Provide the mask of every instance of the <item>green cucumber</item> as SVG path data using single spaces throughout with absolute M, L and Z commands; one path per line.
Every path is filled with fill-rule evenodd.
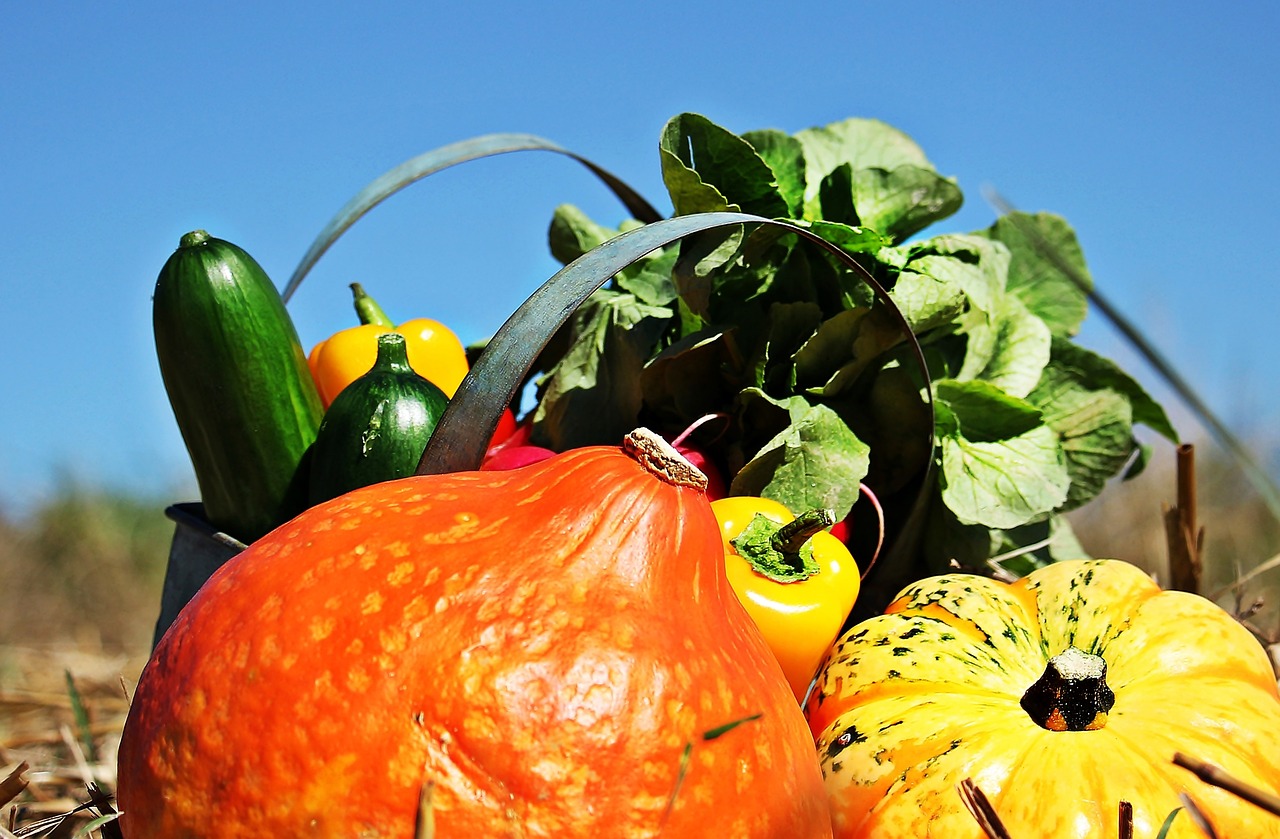
M 341 391 L 327 409 L 313 448 L 310 481 L 310 504 L 317 504 L 363 486 L 413 475 L 437 423 L 449 401 L 444 391 L 409 367 L 405 336 L 391 331 L 378 336 L 377 358 L 372 368 Z
M 324 412 L 296 331 L 279 292 L 258 263 L 240 247 L 197 230 L 184 235 L 158 275 L 153 301 L 153 322 L 157 353 L 164 385 L 195 472 L 205 516 L 212 526 L 248 544 L 306 509 L 307 457 Z

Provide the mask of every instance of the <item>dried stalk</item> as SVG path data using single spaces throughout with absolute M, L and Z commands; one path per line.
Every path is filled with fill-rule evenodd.
M 1195 593 L 1200 593 L 1203 568 L 1202 552 L 1204 533 L 1197 520 L 1197 503 L 1195 469 L 1195 452 L 1192 444 L 1181 444 L 1177 450 L 1177 504 L 1171 508 L 1166 506 L 1164 510 L 1164 519 L 1169 556 L 1170 580 L 1169 589 Z
M 16 766 L 6 777 L 0 780 L 0 806 L 4 806 L 14 799 L 27 788 L 29 782 L 25 775 L 30 766 L 27 762 L 23 761 Z
M 119 816 L 112 803 L 112 796 L 95 783 L 88 783 L 87 789 L 92 807 L 103 817 Z M 113 818 L 106 818 L 100 825 L 99 829 L 101 833 L 102 839 L 124 839 L 117 820 Z
M 415 829 L 415 839 L 435 839 L 434 802 L 435 783 L 431 781 L 425 781 L 420 788 L 419 804 Z
M 1010 835 L 1004 826 L 987 797 L 971 778 L 966 778 L 957 785 L 958 791 L 967 809 L 985 833 L 989 839 L 1011 839 Z
M 1204 761 L 1181 753 L 1175 753 L 1173 760 L 1175 764 L 1192 772 L 1203 782 L 1225 790 L 1275 815 L 1280 816 L 1280 796 L 1252 786 L 1230 775 L 1220 768 Z
M 1133 834 L 1134 826 L 1132 805 L 1129 801 L 1121 800 L 1119 804 L 1119 823 L 1118 827 L 1119 839 L 1133 839 Z

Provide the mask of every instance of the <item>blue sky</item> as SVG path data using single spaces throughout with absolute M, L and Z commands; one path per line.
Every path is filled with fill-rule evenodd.
M 1280 133 L 1280 12 L 1274 4 L 1110 3 L 845 3 L 628 4 L 527 3 L 447 4 L 201 4 L 6 4 L 0 14 L 0 308 L 0 513 L 23 509 L 69 479 L 153 493 L 190 493 L 189 465 L 160 381 L 151 334 L 150 296 L 157 272 L 183 232 L 200 227 L 247 248 L 282 287 L 316 233 L 355 192 L 392 165 L 437 146 L 489 132 L 535 133 L 589 157 L 668 210 L 658 168 L 657 139 L 664 121 L 682 111 L 697 111 L 736 132 L 769 127 L 793 131 L 854 116 L 881 118 L 914 136 L 940 171 L 959 179 L 967 204 L 930 233 L 984 228 L 995 217 L 982 192 L 992 187 L 1021 209 L 1059 212 L 1075 227 L 1099 288 L 1140 327 L 1241 434 L 1266 436 L 1280 418 L 1273 373 L 1280 365 L 1275 322 L 1280 303 L 1275 264 L 1280 181 L 1273 148 Z M 430 315 L 453 325 L 466 341 L 487 336 L 557 266 L 546 251 L 546 226 L 557 203 L 576 203 L 600 221 L 621 221 L 621 207 L 583 168 L 560 156 L 529 152 L 473 163 L 425 180 L 378 207 L 323 257 L 289 307 L 306 346 L 351 323 L 347 283 L 361 280 L 397 319 Z M 1112 356 L 1178 411 L 1157 379 L 1095 314 L 1079 340 Z

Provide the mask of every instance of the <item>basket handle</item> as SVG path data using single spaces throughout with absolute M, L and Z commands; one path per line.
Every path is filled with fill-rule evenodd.
M 647 223 L 660 220 L 662 215 L 630 186 L 597 164 L 550 141 L 530 134 L 499 133 L 480 136 L 441 147 L 414 157 L 389 170 L 370 183 L 349 201 L 329 222 L 312 243 L 291 276 L 282 293 L 283 301 L 288 302 L 312 267 L 343 233 L 375 206 L 407 186 L 432 174 L 465 162 L 511 152 L 540 150 L 562 154 L 582 164 L 608 186 L 635 219 Z
M 740 225 L 775 227 L 781 233 L 792 233 L 826 250 L 870 287 L 903 332 L 921 373 L 929 416 L 929 449 L 933 449 L 934 406 L 929 369 L 922 349 L 907 320 L 881 284 L 846 251 L 813 232 L 789 222 L 738 212 L 714 212 L 679 216 L 654 222 L 618 235 L 569 263 L 543 284 L 512 314 L 483 349 L 441 416 L 415 471 L 419 475 L 478 470 L 503 410 L 511 403 L 544 347 L 584 301 L 613 277 L 643 256 L 693 234 Z M 914 548 L 928 504 L 931 471 L 935 458 L 929 457 L 915 502 L 900 536 L 889 553 L 895 555 Z

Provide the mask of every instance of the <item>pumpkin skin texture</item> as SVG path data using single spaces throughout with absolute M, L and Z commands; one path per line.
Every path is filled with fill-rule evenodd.
M 141 676 L 120 746 L 118 794 L 125 837 L 137 839 L 195 836 L 413 837 L 422 789 L 430 784 L 430 814 L 437 837 L 831 836 L 825 794 L 811 735 L 783 675 L 725 579 L 718 525 L 701 490 L 660 479 L 619 447 L 579 448 L 522 469 L 404 478 L 353 491 L 308 511 L 249 547 L 213 575 L 163 638 Z
M 1171 762 L 1176 751 L 1207 760 L 1249 784 L 1280 793 L 1280 704 L 1274 672 L 1257 640 L 1225 611 L 1197 595 L 1162 591 L 1139 568 L 1118 560 L 1058 562 L 1009 585 L 978 576 L 950 575 L 920 581 L 904 590 L 885 612 L 850 629 L 833 648 L 807 706 L 826 780 L 836 837 L 936 837 L 983 839 L 984 833 L 964 806 L 956 786 L 968 777 L 986 794 L 1011 836 L 1117 837 L 1119 801 L 1133 804 L 1135 837 L 1155 837 L 1168 814 L 1180 805 L 1179 792 L 1187 791 L 1225 837 L 1280 837 L 1280 819 L 1200 780 Z M 1019 703 L 1053 658 L 1070 648 L 1102 657 L 1115 704 L 1099 718 L 1085 713 L 1095 730 L 1046 730 Z M 1203 836 L 1184 813 L 1177 816 L 1169 837 Z

